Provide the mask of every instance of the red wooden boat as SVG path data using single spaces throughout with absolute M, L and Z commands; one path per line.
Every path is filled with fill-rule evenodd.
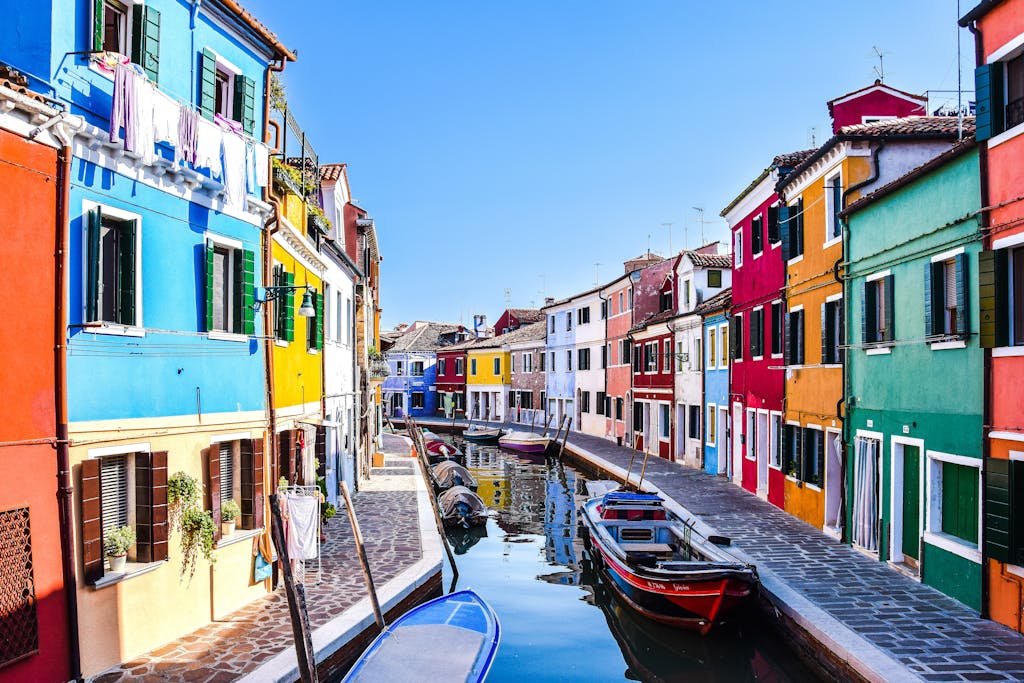
M 693 629 L 705 634 L 753 591 L 758 581 L 755 567 L 741 562 L 710 540 L 702 536 L 664 507 L 662 499 L 656 495 L 614 491 L 584 503 L 582 518 L 591 543 L 597 550 L 607 570 L 611 586 L 628 605 L 641 614 L 660 622 L 683 628 Z
M 437 439 L 426 441 L 425 447 L 428 457 L 433 462 L 449 459 L 453 459 L 461 454 L 455 446 L 448 442 Z

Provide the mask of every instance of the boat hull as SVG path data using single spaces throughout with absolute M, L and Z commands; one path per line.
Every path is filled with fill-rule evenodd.
M 462 434 L 463 438 L 472 442 L 490 444 L 497 443 L 502 433 L 500 429 L 465 430 Z
M 497 441 L 501 447 L 526 453 L 530 453 L 537 454 L 546 452 L 550 441 L 546 439 L 538 440 L 508 439 L 503 437 Z

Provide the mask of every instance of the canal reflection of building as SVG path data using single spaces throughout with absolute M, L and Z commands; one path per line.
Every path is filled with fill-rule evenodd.
M 560 461 L 552 461 L 546 473 L 546 490 L 544 516 L 544 525 L 546 560 L 574 568 L 576 564 L 576 555 L 574 546 L 577 524 L 577 502 L 576 498 L 577 478 L 575 471 L 563 467 Z

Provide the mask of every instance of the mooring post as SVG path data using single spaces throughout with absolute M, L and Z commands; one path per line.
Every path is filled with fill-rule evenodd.
M 573 418 L 569 416 L 566 426 L 565 432 L 562 439 L 558 454 L 558 456 L 560 459 L 563 453 L 569 430 L 570 430 Z
M 318 678 L 303 585 L 295 583 L 292 571 L 279 503 L 279 494 L 271 494 L 269 498 L 270 502 L 273 540 L 278 552 L 283 577 L 293 633 L 300 677 L 303 683 L 318 683 Z
M 361 532 L 351 500 L 346 481 L 341 481 L 341 490 L 356 544 L 360 563 L 368 591 L 377 624 L 382 631 L 387 627 L 381 609 L 376 592 Z

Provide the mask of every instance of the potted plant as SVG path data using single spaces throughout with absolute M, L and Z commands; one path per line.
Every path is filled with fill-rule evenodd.
M 184 511 L 180 523 L 182 538 L 181 542 L 182 554 L 182 563 L 181 576 L 191 579 L 195 572 L 197 556 L 201 553 L 206 560 L 212 565 L 215 560 L 212 555 L 214 547 L 214 535 L 215 527 L 211 514 L 197 507 L 193 507 Z
M 223 503 L 221 507 L 221 531 L 222 537 L 231 537 L 234 533 L 237 519 L 240 514 L 240 505 L 233 499 Z
M 111 572 L 124 572 L 129 548 L 135 543 L 136 537 L 133 528 L 129 526 L 124 526 L 111 529 L 104 536 L 104 551 L 109 561 Z

